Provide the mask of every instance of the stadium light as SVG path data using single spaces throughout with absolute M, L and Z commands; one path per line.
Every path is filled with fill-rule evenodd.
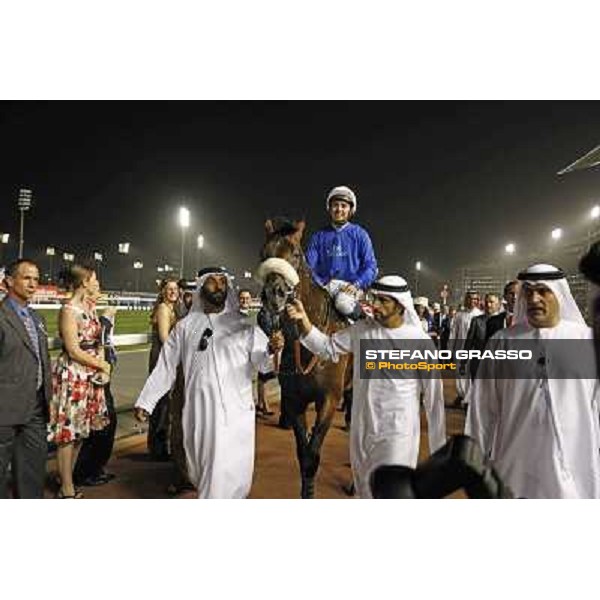
M 8 244 L 9 240 L 9 234 L 7 233 L 4 233 L 0 234 L 0 241 L 2 245 L 0 247 L 0 265 L 2 265 L 3 261 L 3 250 L 5 245 Z
M 201 262 L 200 261 L 201 252 L 204 247 L 204 235 L 200 234 L 197 237 L 197 244 L 196 246 L 197 248 L 196 263 L 197 261 L 196 268 L 197 273 L 200 269 Z
M 596 205 L 591 209 L 590 214 L 591 218 L 594 219 L 598 219 L 600 216 L 600 206 L 598 205 Z
M 179 223 L 181 228 L 182 234 L 181 253 L 180 266 L 179 277 L 183 278 L 184 267 L 185 249 L 185 237 L 186 231 L 190 224 L 190 211 L 185 207 L 180 207 L 179 212 Z
M 414 292 L 415 290 L 415 296 L 419 295 L 418 294 L 419 282 L 419 272 L 421 271 L 422 265 L 421 261 L 416 261 L 415 266 L 415 273 L 414 277 L 415 281 Z
M 25 212 L 31 208 L 32 198 L 32 191 L 28 189 L 20 189 L 17 204 L 18 204 L 18 208 L 21 214 L 20 217 L 20 229 L 19 250 L 18 257 L 19 259 L 23 258 L 24 242 L 24 218 Z
M 556 228 L 552 230 L 551 235 L 552 239 L 556 241 L 562 238 L 563 232 L 564 231 L 560 228 Z
M 118 252 L 125 257 L 128 255 L 130 250 L 130 242 L 123 242 L 118 244 Z M 119 270 L 123 273 L 127 272 L 126 262 L 126 258 L 124 258 L 119 261 Z M 122 286 L 124 290 L 127 284 L 126 279 Z
M 103 261 L 103 257 L 102 253 L 98 252 L 94 252 L 93 255 L 94 260 L 96 264 L 96 270 L 98 279 L 100 279 L 101 275 L 101 265 Z
M 140 272 L 143 267 L 143 262 L 139 261 L 135 261 L 133 264 L 133 267 L 136 272 L 136 293 L 139 292 L 140 276 Z
M 74 262 L 74 254 L 70 253 L 63 253 L 63 260 L 66 262 Z
M 184 229 L 188 228 L 190 224 L 190 211 L 185 207 L 180 207 L 179 212 L 179 222 L 180 226 Z
M 516 247 L 514 243 L 510 243 L 505 246 L 505 253 L 509 255 L 513 255 L 515 253 Z
M 56 253 L 56 251 L 54 247 L 47 247 L 46 250 L 46 254 L 49 258 L 49 268 L 48 281 L 52 283 L 53 275 L 53 259 Z

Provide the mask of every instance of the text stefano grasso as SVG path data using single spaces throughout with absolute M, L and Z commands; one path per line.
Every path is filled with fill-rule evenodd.
M 365 360 L 441 360 L 445 361 L 454 359 L 459 360 L 471 360 L 476 359 L 483 360 L 487 359 L 492 360 L 531 360 L 534 353 L 530 350 L 505 350 L 501 349 L 487 350 L 458 350 L 454 352 L 449 350 L 420 350 L 416 349 L 412 350 L 404 349 L 366 349 L 364 356 Z

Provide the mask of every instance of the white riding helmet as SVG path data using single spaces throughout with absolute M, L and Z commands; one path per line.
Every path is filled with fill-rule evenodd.
M 330 205 L 330 201 L 334 198 L 348 202 L 352 206 L 351 211 L 351 216 L 355 213 L 357 209 L 357 201 L 355 193 L 347 186 L 335 186 L 328 194 L 326 200 L 326 208 L 329 212 Z

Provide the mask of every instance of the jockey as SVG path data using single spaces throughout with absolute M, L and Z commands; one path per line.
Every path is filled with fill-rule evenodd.
M 349 222 L 356 211 L 357 205 L 356 194 L 347 186 L 339 186 L 332 189 L 327 196 L 326 204 L 331 220 L 330 225 L 314 233 L 309 242 L 306 252 L 306 260 L 311 269 L 313 278 L 316 283 L 325 288 L 333 299 L 336 309 L 343 315 L 353 320 L 360 318 L 362 310 L 358 301 L 362 291 L 369 287 L 376 277 L 378 270 L 372 243 L 367 231 L 357 224 Z

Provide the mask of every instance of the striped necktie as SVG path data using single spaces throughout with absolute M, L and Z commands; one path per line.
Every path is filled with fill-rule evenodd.
M 35 351 L 37 362 L 37 390 L 42 386 L 43 380 L 42 363 L 39 346 L 39 339 L 34 320 L 28 310 L 24 310 L 22 313 L 22 319 Z

